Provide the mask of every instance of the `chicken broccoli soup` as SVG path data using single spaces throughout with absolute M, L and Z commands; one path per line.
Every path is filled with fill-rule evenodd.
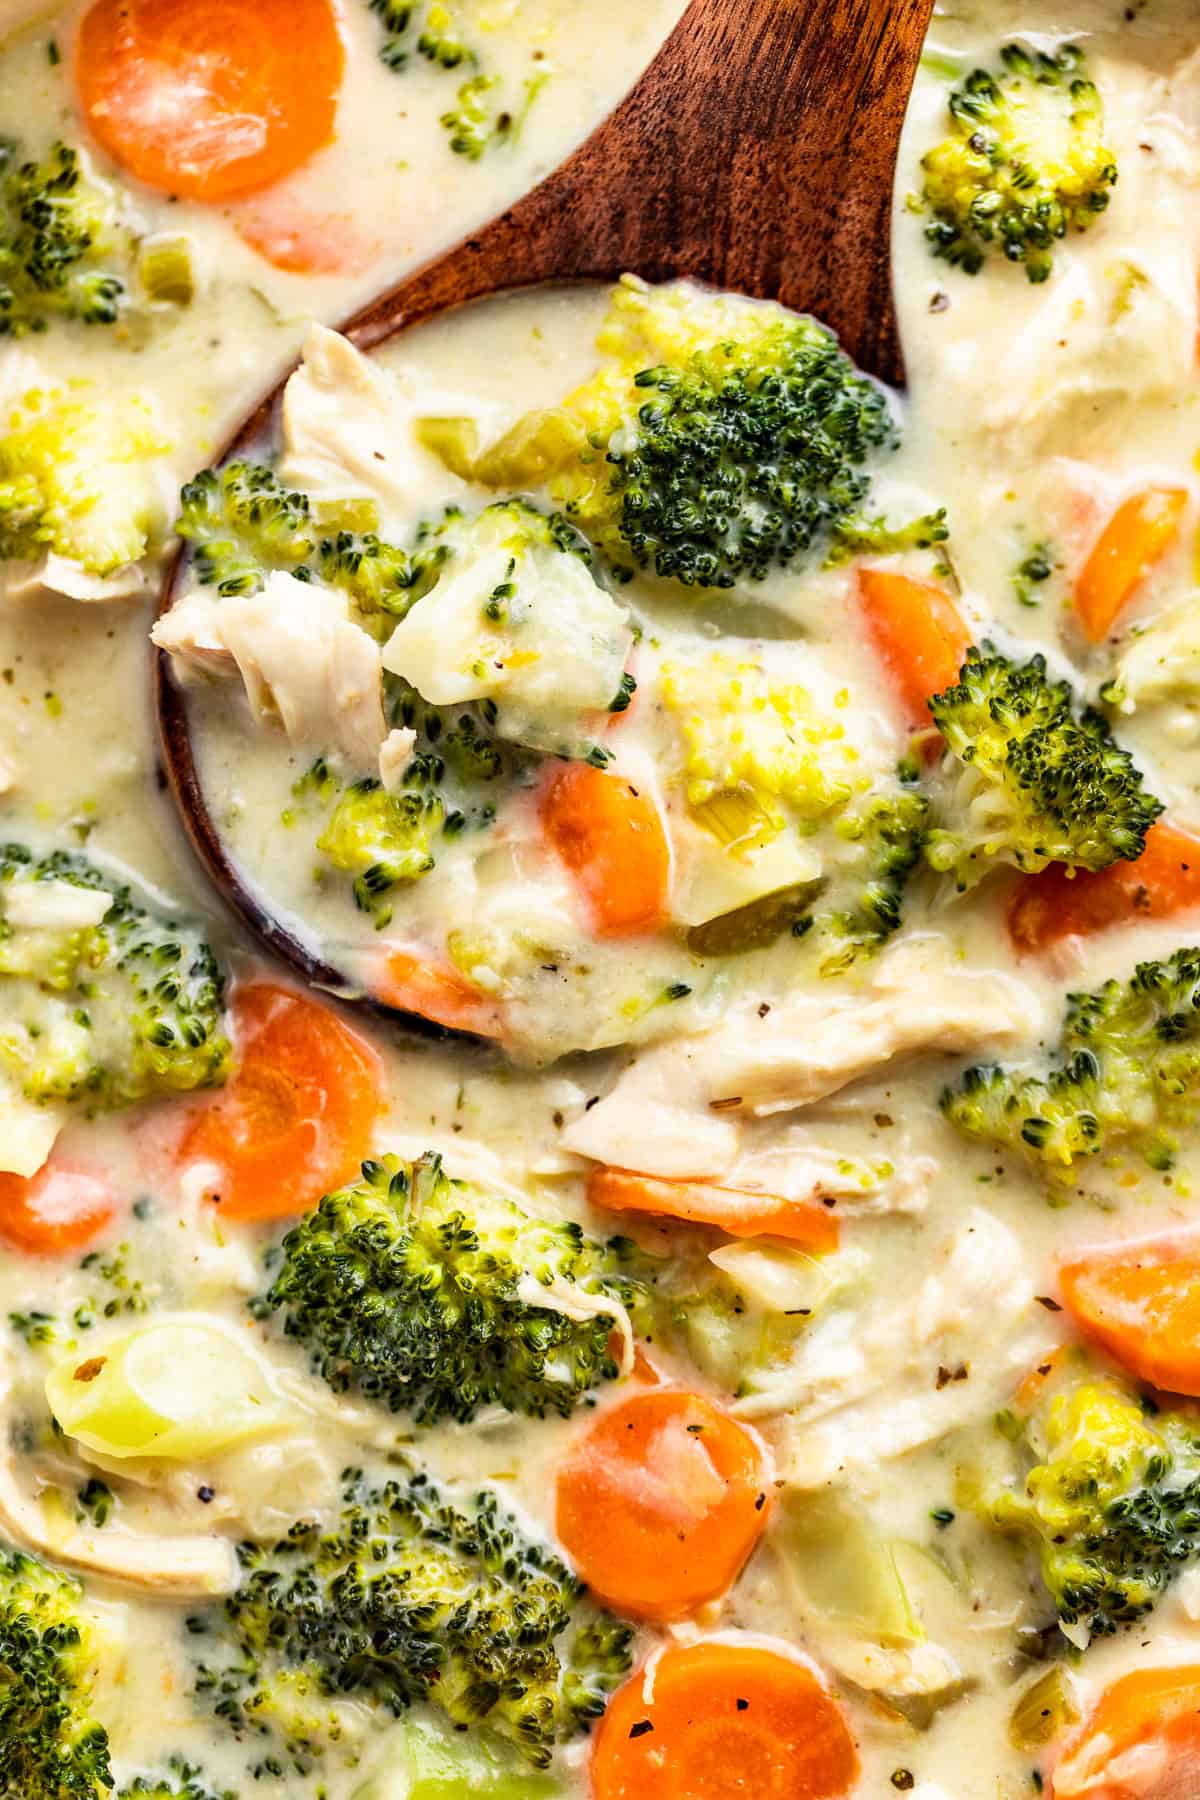
M 357 306 L 523 193 L 610 110 L 671 33 L 683 1 L 249 0 L 0 0 L 0 1800 L 1143 1800 L 1200 1800 L 1200 29 L 1184 0 L 960 0 L 935 12 L 901 143 L 892 245 L 909 387 L 893 393 L 855 367 L 820 320 L 689 281 L 614 280 L 493 297 L 361 351 L 337 327 Z M 245 934 L 191 858 L 173 811 L 147 695 L 153 668 L 185 720 L 205 808 L 243 892 L 332 979 L 315 985 Z M 268 385 L 292 369 L 269 429 L 221 450 Z

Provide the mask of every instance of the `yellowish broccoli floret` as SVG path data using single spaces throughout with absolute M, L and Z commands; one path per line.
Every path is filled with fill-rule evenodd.
M 140 397 L 99 396 L 92 385 L 80 380 L 61 387 L 28 391 L 7 417 L 0 441 L 0 559 L 35 559 L 51 551 L 77 564 L 99 578 L 143 558 L 166 519 L 154 460 L 171 448 L 159 431 L 148 403 Z

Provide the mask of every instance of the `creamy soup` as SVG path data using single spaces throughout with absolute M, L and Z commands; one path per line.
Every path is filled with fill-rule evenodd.
M 1195 593 L 1200 62 L 1186 7 L 980 2 L 935 15 L 904 132 L 893 234 L 909 390 L 892 396 L 856 374 L 811 321 L 686 284 L 557 291 L 483 303 L 360 356 L 335 328 L 354 306 L 532 184 L 629 86 L 681 7 L 303 5 L 296 16 L 323 49 L 297 109 L 287 33 L 234 53 L 218 8 L 98 3 L 2 10 L 0 212 L 1 549 L 0 1314 L 0 1796 L 318 1800 L 731 1800 L 734 1795 L 1185 1800 L 1200 1792 L 1200 1458 L 1196 1095 L 1200 1088 L 1200 652 Z M 207 807 L 248 894 L 339 977 L 337 995 L 307 988 L 236 927 L 189 858 L 168 802 L 146 693 L 151 631 L 185 702 Z M 276 437 L 222 468 L 219 449 L 247 405 L 296 357 Z M 155 593 L 178 524 L 187 550 L 172 608 L 156 621 Z M 443 1030 L 426 1036 L 340 1001 L 366 993 Z M 234 74 L 213 127 L 212 68 Z

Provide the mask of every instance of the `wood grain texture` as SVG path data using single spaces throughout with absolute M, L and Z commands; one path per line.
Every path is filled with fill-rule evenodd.
M 364 308 L 342 328 L 365 351 L 438 314 L 507 289 L 578 280 L 610 280 L 629 270 L 655 282 L 684 276 L 814 313 L 831 326 L 858 365 L 894 386 L 904 382 L 891 285 L 890 224 L 896 148 L 933 0 L 692 0 L 682 20 L 626 99 L 562 165 L 507 211 Z M 246 888 L 207 806 L 191 739 L 187 703 L 164 653 L 154 652 L 153 683 L 167 777 L 190 841 L 218 892 L 261 943 L 306 979 L 383 1013 L 389 1011 L 348 988 L 344 975 L 305 945 Z M 225 455 L 254 449 L 273 429 L 282 383 L 263 398 L 231 441 Z M 160 607 L 172 604 L 187 566 L 180 556 L 166 575 Z

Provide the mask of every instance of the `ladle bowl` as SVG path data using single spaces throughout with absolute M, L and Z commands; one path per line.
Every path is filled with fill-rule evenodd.
M 443 312 L 516 289 L 578 281 L 611 281 L 629 271 L 655 283 L 683 277 L 813 314 L 831 328 L 858 367 L 896 388 L 904 384 L 889 257 L 892 198 L 900 134 L 933 0 L 692 0 L 676 28 L 627 97 L 569 158 L 512 207 L 367 305 L 341 328 L 364 353 Z M 253 937 L 311 984 L 325 987 L 350 1002 L 441 1036 L 443 1029 L 387 1006 L 310 948 L 249 887 L 222 840 L 200 777 L 186 697 L 164 652 L 155 650 L 153 677 L 166 773 L 184 828 L 208 877 Z M 274 430 L 283 382 L 261 399 L 224 451 L 227 458 L 260 445 Z M 160 611 L 172 605 L 186 578 L 187 556 L 182 551 L 166 574 Z

